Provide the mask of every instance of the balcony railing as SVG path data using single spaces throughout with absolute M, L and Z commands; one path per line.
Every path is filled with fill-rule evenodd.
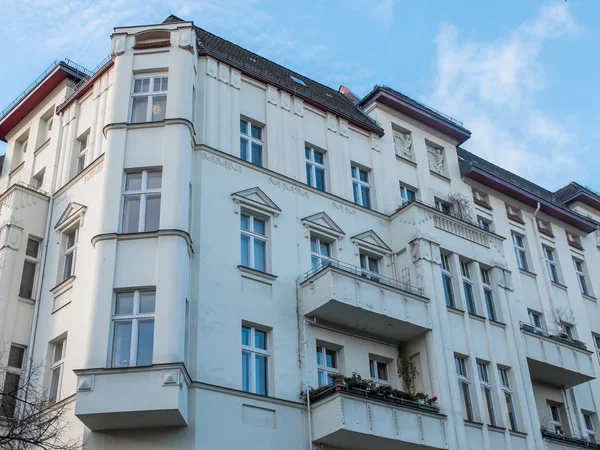
M 587 350 L 587 346 L 584 342 L 570 338 L 566 333 L 559 331 L 553 332 L 549 330 L 535 326 L 525 322 L 520 322 L 521 330 L 536 334 L 579 349 L 583 350 Z
M 71 98 L 77 94 L 79 90 L 85 86 L 96 73 L 112 60 L 112 55 L 109 55 L 102 60 L 95 68 L 90 71 L 86 71 L 86 76 L 81 80 L 79 82 L 74 88 L 70 95 L 69 94 L 57 108 L 59 111 Z
M 424 296 L 424 292 L 423 289 L 401 282 L 355 266 L 334 259 L 330 259 L 320 263 L 304 274 L 303 281 L 305 281 L 325 269 L 331 267 L 339 269 L 351 274 L 358 275 L 366 279 L 389 286 L 393 288 L 397 289 L 417 295 Z
M 568 444 L 573 445 L 584 448 L 600 449 L 600 443 L 595 441 L 596 440 L 591 440 L 587 437 L 571 434 L 564 433 L 560 433 L 552 429 L 543 427 L 541 430 L 543 437 L 554 440 L 563 442 Z

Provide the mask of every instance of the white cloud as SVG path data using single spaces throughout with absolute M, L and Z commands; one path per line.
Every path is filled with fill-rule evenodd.
M 433 92 L 428 100 L 438 108 L 461 119 L 474 134 L 465 146 L 469 149 L 499 165 L 551 188 L 556 188 L 574 178 L 581 178 L 581 172 L 586 169 L 580 166 L 573 151 L 578 145 L 578 137 L 570 132 L 563 119 L 537 106 L 535 101 L 546 89 L 545 70 L 540 61 L 540 54 L 549 41 L 576 34 L 579 28 L 571 15 L 567 3 L 559 3 L 541 8 L 534 18 L 523 23 L 503 37 L 493 42 L 481 42 L 462 40 L 455 26 L 444 24 L 436 37 L 437 51 L 437 74 Z

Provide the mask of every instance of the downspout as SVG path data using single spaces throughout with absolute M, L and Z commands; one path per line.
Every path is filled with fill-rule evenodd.
M 55 183 L 58 170 L 60 152 L 63 136 L 63 129 L 62 124 L 63 112 L 60 112 L 58 121 L 59 133 L 57 143 L 52 176 L 50 187 L 50 199 L 48 207 L 45 230 L 43 241 L 40 272 L 36 284 L 36 290 L 33 319 L 28 349 L 28 354 L 27 369 L 31 368 L 33 364 L 33 360 L 34 348 L 37 331 L 37 325 L 39 318 L 39 309 L 41 298 L 43 282 L 45 272 L 49 237 L 51 226 L 51 219 L 54 202 Z
M 306 336 L 306 323 L 310 321 L 303 316 L 303 333 L 304 361 L 305 393 L 307 404 L 308 435 L 308 440 L 309 450 L 312 450 L 312 432 L 311 411 L 311 407 L 309 391 L 308 374 L 307 354 L 308 352 L 308 342 Z M 313 323 L 316 323 L 316 318 L 313 318 Z

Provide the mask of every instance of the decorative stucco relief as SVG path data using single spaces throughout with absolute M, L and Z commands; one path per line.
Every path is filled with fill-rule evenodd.
M 278 96 L 277 89 L 271 86 L 269 86 L 267 90 L 267 101 L 273 105 L 277 105 L 278 101 Z
M 229 82 L 229 67 L 223 64 L 219 64 L 219 80 L 226 84 L 230 83 Z
M 332 204 L 333 208 L 351 215 L 355 216 L 356 214 L 356 210 L 353 209 L 346 206 L 345 205 L 334 202 L 332 202 Z
M 53 208 L 55 208 L 63 202 L 67 197 L 66 193 L 64 193 L 57 197 L 56 196 L 53 206 Z
M 231 69 L 231 78 L 230 82 L 231 86 L 235 88 L 236 89 L 240 89 L 241 87 L 241 74 L 240 72 L 233 69 Z
M 337 132 L 338 127 L 337 126 L 337 120 L 335 116 L 331 114 L 327 113 L 327 118 L 328 130 L 335 132 Z
M 103 169 L 103 163 L 101 163 L 87 174 L 84 179 L 84 183 L 86 183 L 93 178 L 96 174 L 100 173 Z
M 340 120 L 340 134 L 344 137 L 349 137 L 349 129 L 348 122 L 344 121 L 345 120 Z
M 215 78 L 217 77 L 217 62 L 211 59 L 207 59 L 207 73 L 210 77 Z
M 427 146 L 428 159 L 429 165 L 430 170 L 436 173 L 443 175 L 444 173 L 444 154 L 443 149 L 439 148 L 435 148 L 430 146 Z
M 299 188 L 293 185 L 284 182 L 280 180 L 269 177 L 268 183 L 278 187 L 286 191 L 292 192 L 300 197 L 304 197 L 308 198 L 308 191 Z
M 297 98 L 295 98 L 294 101 L 294 113 L 299 116 L 302 117 L 304 112 L 303 101 Z
M 206 152 L 202 152 L 202 157 L 206 160 L 211 162 L 216 165 L 221 166 L 233 171 L 237 172 L 242 173 L 242 168 L 239 164 L 235 164 L 228 160 L 220 158 L 215 155 L 210 154 Z
M 281 107 L 285 110 L 290 111 L 291 109 L 291 98 L 288 94 L 284 93 L 282 93 L 281 100 Z
M 411 160 L 413 159 L 412 154 L 412 141 L 410 133 L 400 133 L 396 132 L 394 135 L 394 145 L 396 154 L 407 159 Z

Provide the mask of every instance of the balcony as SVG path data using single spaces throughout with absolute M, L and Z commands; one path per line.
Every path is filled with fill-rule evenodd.
M 312 405 L 312 430 L 314 443 L 337 448 L 362 450 L 369 448 L 376 448 L 380 450 L 394 450 L 400 448 L 408 450 L 449 449 L 446 433 L 445 415 L 440 414 L 435 406 L 425 405 L 405 400 L 385 398 L 382 396 L 358 389 L 336 386 L 315 396 Z
M 93 431 L 158 427 L 175 427 L 186 426 L 188 422 L 188 377 L 182 364 L 148 366 L 117 369 L 96 369 L 74 370 L 78 377 L 75 414 L 85 425 Z
M 305 273 L 304 280 L 300 283 L 299 304 L 301 313 L 308 317 L 314 317 L 335 327 L 352 332 L 395 342 L 408 340 L 431 329 L 429 313 L 429 300 L 423 296 L 422 290 L 335 260 L 330 260 Z
M 561 386 L 568 388 L 590 381 L 596 377 L 591 357 L 592 352 L 588 351 L 584 343 L 567 337 L 558 333 L 553 333 L 547 330 L 525 323 L 521 323 L 521 327 L 531 378 L 554 385 Z
M 552 450 L 557 449 L 564 449 L 565 444 L 569 448 L 577 448 L 600 449 L 600 443 L 591 440 L 587 437 L 564 433 L 560 433 L 548 428 L 542 428 L 541 431 L 542 435 L 548 443 L 548 449 Z

